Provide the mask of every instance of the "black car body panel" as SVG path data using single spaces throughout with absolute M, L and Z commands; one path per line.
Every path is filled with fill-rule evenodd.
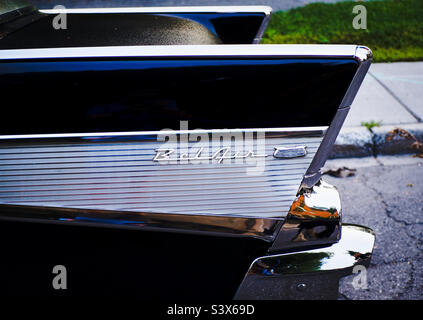
M 205 129 L 264 128 L 329 126 L 358 68 L 358 63 L 353 59 L 310 59 L 214 58 L 197 59 L 129 59 L 125 60 L 109 59 L 65 59 L 54 59 L 9 61 L 0 63 L 0 85 L 4 91 L 3 98 L 14 103 L 15 107 L 4 110 L 0 125 L 0 134 L 24 134 L 92 132 L 158 131 L 164 128 L 179 129 L 179 119 L 188 120 L 192 129 L 200 128 Z M 297 113 L 299 107 L 303 112 Z
M 50 296 L 61 295 L 75 297 L 94 297 L 109 296 L 141 298 L 148 300 L 162 299 L 167 300 L 228 300 L 233 298 L 251 262 L 257 257 L 265 254 L 269 245 L 266 241 L 250 238 L 223 237 L 166 232 L 115 229 L 92 226 L 78 226 L 42 224 L 31 222 L 8 222 L 2 221 L 0 225 L 1 240 L 9 244 L 3 252 L 4 259 L 1 266 L 2 295 L 13 296 Z M 56 265 L 64 265 L 69 272 L 68 289 L 61 292 L 54 289 L 51 284 L 52 268 Z
M 132 296 L 154 299 L 231 299 L 336 298 L 338 280 L 356 265 L 369 263 L 374 239 L 372 231 L 362 227 L 342 226 L 339 195 L 335 188 L 321 181 L 320 172 L 371 61 L 370 49 L 358 46 L 257 45 L 258 40 L 270 15 L 268 8 L 170 9 L 77 9 L 68 11 L 69 30 L 54 30 L 51 26 L 57 10 L 34 11 L 30 5 L 23 5 L 11 18 L 0 20 L 0 84 L 2 92 L 0 127 L 0 235 L 7 244 L 1 269 L 2 294 L 16 296 Z M 63 264 L 69 270 L 68 289 L 57 291 L 51 285 L 52 267 Z M 303 293 L 294 290 L 299 282 L 308 282 L 313 289 Z M 335 268 L 324 267 L 323 259 L 344 261 Z M 351 241 L 358 237 L 365 239 L 364 244 Z M 243 152 L 238 150 L 240 138 Z

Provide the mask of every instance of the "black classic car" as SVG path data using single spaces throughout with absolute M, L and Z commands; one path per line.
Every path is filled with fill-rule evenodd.
M 0 266 L 0 293 L 9 296 L 126 296 L 153 299 L 337 299 L 339 279 L 351 273 L 356 265 L 368 265 L 373 250 L 374 233 L 366 227 L 342 223 L 341 201 L 337 189 L 321 180 L 321 170 L 372 60 L 369 48 L 355 45 L 264 45 L 259 43 L 271 13 L 269 7 L 183 7 L 38 10 L 27 1 L 2 1 L 0 5 L 0 75 L 1 101 L 0 132 L 0 238 L 3 244 Z

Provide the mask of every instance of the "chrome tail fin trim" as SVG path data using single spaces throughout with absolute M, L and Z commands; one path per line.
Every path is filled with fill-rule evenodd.
M 302 184 L 302 188 L 310 188 L 320 181 L 321 175 L 320 169 L 323 167 L 326 161 L 340 131 L 355 97 L 363 81 L 372 62 L 373 54 L 369 48 L 362 46 L 357 46 L 356 48 L 354 57 L 359 64 L 359 66 L 351 83 L 328 130 L 311 164 L 304 177 Z

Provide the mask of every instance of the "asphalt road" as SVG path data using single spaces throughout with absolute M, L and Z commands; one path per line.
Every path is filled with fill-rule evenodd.
M 316 2 L 325 2 L 330 3 L 339 2 L 339 0 L 228 0 L 177 0 L 106 0 L 108 1 L 100 0 L 28 0 L 41 9 L 46 9 L 51 8 L 57 5 L 63 5 L 69 8 L 100 7 L 133 7 L 138 6 L 143 7 L 166 6 L 221 6 L 244 5 L 264 5 L 272 7 L 274 11 L 281 10 L 287 10 L 296 7 L 303 6 L 309 3 Z
M 423 159 L 415 158 L 411 156 L 391 157 L 329 160 L 326 167 L 335 169 L 344 166 L 357 170 L 352 177 L 339 178 L 325 175 L 323 179 L 339 188 L 343 209 L 343 222 L 366 225 L 372 228 L 376 234 L 376 242 L 371 264 L 367 271 L 367 289 L 354 289 L 352 283 L 354 276 L 350 276 L 343 279 L 340 284 L 340 299 L 423 299 Z

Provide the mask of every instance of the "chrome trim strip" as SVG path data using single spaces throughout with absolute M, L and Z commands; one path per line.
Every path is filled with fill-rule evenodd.
M 370 61 L 370 63 L 373 58 L 373 54 L 371 50 L 367 47 L 363 46 L 357 46 L 355 55 L 358 60 L 362 63 Z
M 259 44 L 261 41 L 263 35 L 270 21 L 270 19 L 272 14 L 272 10 L 273 9 L 269 8 L 270 10 L 266 12 L 265 13 L 265 18 L 264 18 L 260 27 L 253 41 L 253 44 Z
M 94 13 L 249 13 L 262 12 L 268 15 L 272 12 L 272 8 L 268 6 L 180 6 L 176 7 L 126 7 L 104 8 L 78 8 L 56 9 L 47 9 L 39 10 L 40 12 L 48 14 L 71 13 L 85 14 Z
M 373 56 L 372 52 L 369 48 L 362 46 L 357 46 L 356 51 L 354 57 L 359 63 L 359 67 L 341 104 L 339 108 L 351 107 L 353 101 L 361 85 L 362 81 L 363 81 L 372 62 Z
M 304 177 L 301 188 L 310 188 L 320 180 L 321 176 L 320 170 L 324 165 L 327 159 L 346 118 L 351 105 L 363 81 L 372 62 L 373 55 L 371 50 L 369 48 L 362 46 L 356 46 L 354 58 L 359 64 L 359 66 L 350 85 L 326 134 L 311 164 Z
M 198 58 L 211 57 L 215 58 L 236 57 L 240 58 L 263 57 L 268 58 L 309 57 L 332 58 L 330 57 L 349 58 L 354 58 L 356 53 L 356 45 L 316 45 L 266 44 L 256 45 L 252 44 L 250 45 L 180 45 L 158 46 L 118 46 L 96 47 L 78 47 L 56 48 L 28 49 L 14 49 L 0 50 L 0 60 L 25 59 L 47 59 L 52 58 L 56 59 L 73 58 L 115 58 L 120 57 L 131 58 L 163 58 L 167 57 L 172 58 Z
M 61 223 L 75 225 L 83 225 L 118 228 L 129 228 L 150 231 L 177 232 L 199 234 L 206 234 L 218 236 L 239 237 L 251 237 L 263 240 L 269 242 L 273 240 L 283 220 L 284 219 L 238 217 L 233 217 L 202 215 L 191 215 L 154 213 L 144 212 L 132 212 L 109 210 L 77 209 L 70 208 L 33 206 L 13 205 L 0 205 L 0 220 L 21 221 L 27 220 L 42 223 Z
M 327 160 L 331 150 L 341 129 L 350 108 L 347 107 L 338 109 L 335 115 L 329 128 L 326 133 L 324 138 L 311 163 L 304 177 L 302 184 L 302 188 L 310 188 L 316 184 L 317 184 L 320 179 L 322 174 L 321 174 L 320 170 L 324 165 Z
M 94 138 L 99 139 L 104 138 L 127 137 L 139 137 L 148 136 L 151 141 L 151 136 L 155 137 L 159 136 L 174 135 L 221 134 L 252 133 L 265 133 L 266 138 L 275 137 L 289 137 L 287 136 L 298 137 L 323 136 L 328 128 L 328 126 L 319 126 L 315 127 L 299 127 L 277 128 L 263 128 L 241 129 L 225 129 L 179 130 L 144 131 L 120 132 L 102 132 L 88 133 L 40 134 L 10 135 L 0 135 L 0 140 L 31 139 L 50 139 L 73 138 Z

